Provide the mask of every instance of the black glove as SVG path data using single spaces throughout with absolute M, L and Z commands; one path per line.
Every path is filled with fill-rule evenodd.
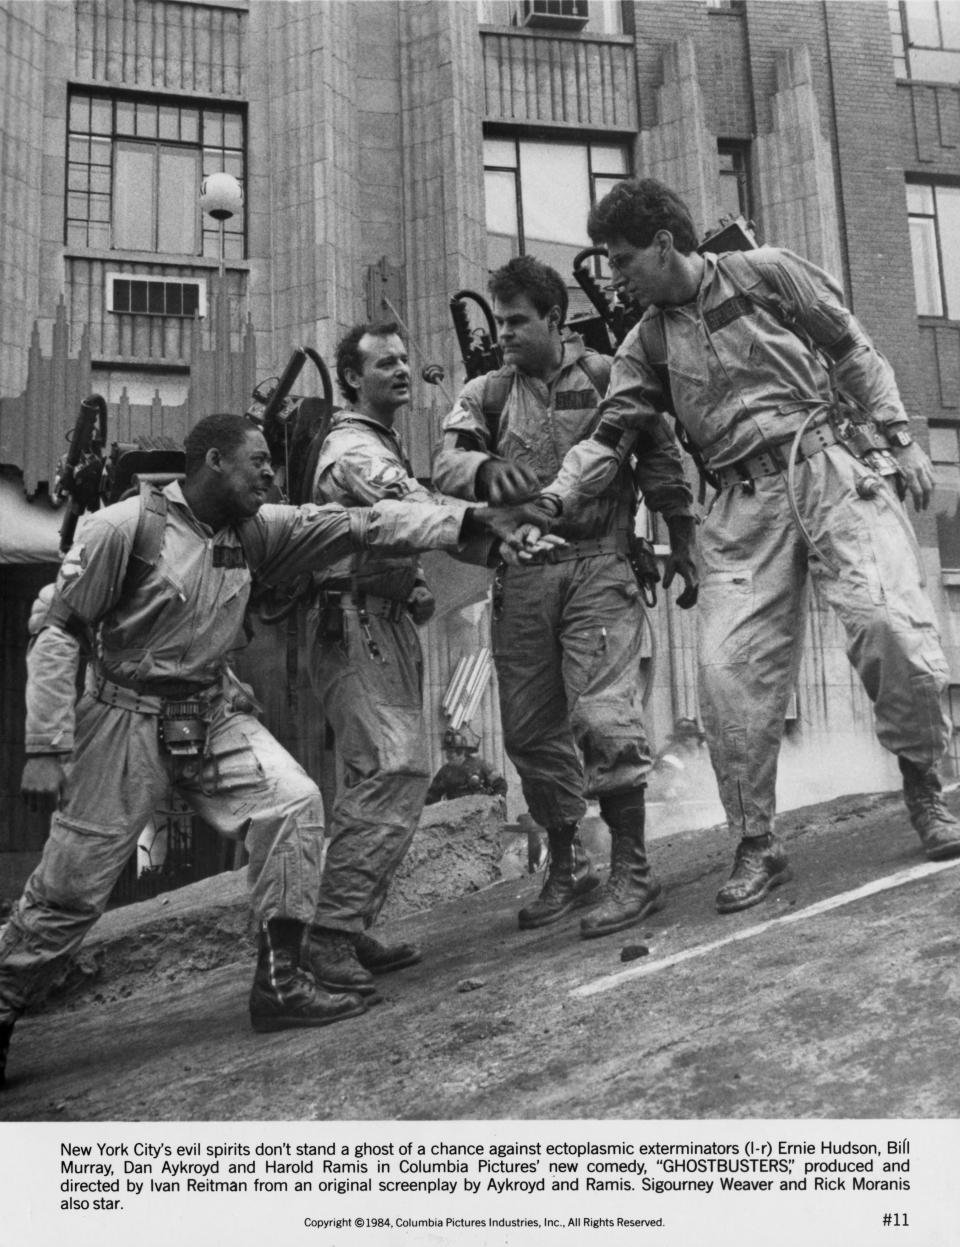
M 493 534 L 512 546 L 519 547 L 523 541 L 517 530 L 523 525 L 531 525 L 545 532 L 556 522 L 560 512 L 560 501 L 550 496 L 542 496 L 532 501 L 508 507 L 494 507 L 486 506 L 470 508 L 465 515 L 461 532 L 462 540 L 478 534 L 482 530 Z
M 699 576 L 694 557 L 695 532 L 696 520 L 690 516 L 673 516 L 666 519 L 670 542 L 670 553 L 666 560 L 663 581 L 664 590 L 669 588 L 678 573 L 684 582 L 684 588 L 677 598 L 677 605 L 682 609 L 689 609 L 697 603 L 699 589 Z
M 537 479 L 529 468 L 504 460 L 492 458 L 483 462 L 477 470 L 474 489 L 477 499 L 498 506 L 508 505 L 526 501 L 538 492 L 539 486 Z
M 428 586 L 422 582 L 418 582 L 413 589 L 406 602 L 407 609 L 416 625 L 423 626 L 432 618 L 436 606 L 435 599 Z

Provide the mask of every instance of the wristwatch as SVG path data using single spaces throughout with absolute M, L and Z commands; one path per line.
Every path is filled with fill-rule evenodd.
M 914 440 L 909 432 L 902 428 L 891 429 L 886 430 L 886 435 L 891 446 L 899 448 L 906 448 L 914 444 Z

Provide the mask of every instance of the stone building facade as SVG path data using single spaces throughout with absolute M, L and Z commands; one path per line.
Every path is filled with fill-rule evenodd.
M 310 345 L 329 361 L 337 338 L 354 321 L 396 312 L 407 330 L 416 376 L 428 362 L 443 366 L 445 388 L 418 382 L 402 428 L 417 473 L 427 475 L 441 414 L 464 374 L 447 304 L 453 291 L 484 290 L 487 268 L 511 250 L 564 259 L 589 243 L 570 211 L 629 171 L 661 177 L 685 195 L 704 229 L 735 210 L 754 220 L 761 240 L 788 246 L 838 274 L 856 311 L 894 365 L 920 437 L 932 447 L 943 487 L 937 511 L 914 519 L 919 547 L 960 687 L 960 283 L 945 235 L 960 222 L 960 38 L 946 4 L 898 5 L 875 0 L 564 0 L 0 0 L 0 292 L 0 471 L 4 506 L 31 507 L 39 529 L 52 525 L 46 497 L 80 398 L 95 391 L 108 399 L 111 438 L 179 437 L 192 419 L 213 409 L 244 409 L 256 380 L 279 373 L 294 346 Z M 842 635 L 813 602 L 808 644 L 788 731 L 813 800 L 819 791 L 815 752 L 844 759 L 839 787 L 873 786 L 896 775 L 872 741 L 870 710 L 844 659 Z M 44 832 L 18 808 L 23 616 L 36 583 L 55 571 L 40 553 L 27 565 L 14 549 L 2 551 L 3 718 L 0 850 L 36 851 Z M 442 608 L 425 633 L 426 685 L 438 761 L 443 697 L 459 659 L 487 645 L 486 576 L 431 557 Z M 650 617 L 650 729 L 660 745 L 678 716 L 697 717 L 694 620 L 663 600 Z M 271 633 L 259 640 L 257 664 L 276 663 L 267 706 L 271 726 L 312 766 L 323 743 L 310 696 L 289 679 L 283 652 L 297 641 Z M 220 230 L 199 208 L 200 180 L 224 169 L 244 185 L 244 208 Z M 492 761 L 504 765 L 494 690 L 489 687 L 471 721 Z M 306 370 L 298 389 L 316 394 L 318 380 Z

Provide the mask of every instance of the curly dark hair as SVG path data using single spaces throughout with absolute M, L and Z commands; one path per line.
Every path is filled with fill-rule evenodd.
M 506 264 L 491 274 L 488 283 L 488 291 L 492 297 L 508 302 L 522 295 L 526 295 L 540 316 L 545 316 L 554 305 L 560 309 L 560 328 L 565 324 L 569 301 L 568 291 L 562 277 L 555 269 L 529 255 L 514 257 Z
M 601 245 L 613 238 L 621 238 L 632 245 L 643 248 L 650 246 L 658 230 L 668 230 L 672 235 L 675 248 L 682 254 L 690 254 L 697 249 L 697 236 L 691 214 L 685 202 L 671 189 L 656 179 L 627 179 L 616 184 L 590 211 L 587 223 L 587 231 L 594 245 Z
M 364 336 L 385 337 L 402 334 L 398 322 L 389 322 L 359 323 L 351 327 L 336 345 L 335 364 L 338 386 L 345 398 L 352 403 L 358 396 L 358 390 L 346 380 L 345 373 L 347 369 L 362 373 L 363 357 L 358 345 Z
M 202 418 L 189 431 L 184 441 L 185 457 L 185 474 L 189 478 L 203 467 L 209 449 L 217 449 L 223 454 L 228 454 L 244 443 L 250 431 L 259 431 L 259 426 L 245 416 L 229 413 L 216 413 Z

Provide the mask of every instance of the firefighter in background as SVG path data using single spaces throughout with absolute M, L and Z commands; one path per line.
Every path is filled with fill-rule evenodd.
M 661 905 L 661 891 L 646 856 L 644 789 L 653 760 L 642 720 L 639 674 L 643 621 L 640 591 L 628 560 L 628 536 L 634 523 L 636 486 L 626 465 L 600 497 L 570 511 L 554 531 L 566 543 L 522 565 L 508 551 L 494 583 L 493 645 L 506 750 L 518 772 L 531 818 L 547 831 L 551 862 L 539 898 L 519 912 L 520 928 L 548 926 L 597 892 L 599 903 L 582 919 L 581 934 L 586 938 L 605 935 L 637 922 Z M 524 255 L 496 271 L 488 282 L 505 367 L 468 381 L 443 425 L 443 439 L 434 463 L 434 483 L 445 493 L 468 499 L 512 497 L 550 482 L 569 448 L 592 433 L 609 374 L 610 359 L 587 349 L 579 336 L 564 329 L 569 299 L 563 279 L 550 267 Z M 696 575 L 691 552 L 694 525 L 691 496 L 674 438 L 662 423 L 638 457 L 638 478 L 647 506 L 665 516 L 672 547 L 664 584 L 678 571 L 688 585 L 680 605 L 694 604 Z M 595 875 L 578 876 L 575 839 L 588 797 L 596 798 L 611 833 L 611 873 L 603 889 L 597 889 Z
M 424 803 L 428 805 L 444 800 L 450 800 L 465 796 L 486 794 L 507 797 L 507 781 L 479 756 L 479 739 L 467 737 L 466 731 L 449 728 L 444 733 L 442 744 L 445 761 L 432 780 Z

